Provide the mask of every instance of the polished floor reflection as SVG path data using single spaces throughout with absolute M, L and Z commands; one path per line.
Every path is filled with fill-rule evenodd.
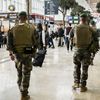
M 88 91 L 84 93 L 80 93 L 79 88 L 77 91 L 73 91 L 72 89 L 73 81 L 73 66 L 72 60 L 73 52 L 67 52 L 66 47 L 57 47 L 57 45 L 55 49 L 49 48 L 42 68 L 37 67 L 33 67 L 33 69 L 31 75 L 31 79 L 29 91 L 30 91 L 31 100 L 100 100 L 100 60 L 99 62 L 100 56 L 100 51 L 96 56 L 94 62 L 94 66 L 90 66 L 89 71 L 89 76 L 87 85 L 88 89 Z M 4 47 L 3 49 L 0 49 L 0 100 L 20 100 L 20 96 L 18 88 L 16 83 L 17 79 L 17 75 L 16 70 L 14 66 L 14 62 L 12 62 L 8 56 L 8 52 L 7 52 Z

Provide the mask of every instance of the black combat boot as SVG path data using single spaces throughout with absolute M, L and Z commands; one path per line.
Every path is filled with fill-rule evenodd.
M 75 84 L 71 87 L 75 90 L 77 88 L 79 88 L 79 83 L 73 83 Z
M 87 87 L 85 86 L 81 86 L 80 88 L 80 92 L 86 92 L 87 91 Z

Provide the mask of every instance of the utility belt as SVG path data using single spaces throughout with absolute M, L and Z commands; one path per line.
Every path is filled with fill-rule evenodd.
M 33 47 L 29 46 L 25 47 L 17 48 L 14 48 L 13 52 L 16 54 L 17 53 L 29 54 L 33 54 L 35 50 L 34 49 Z
M 24 47 L 23 49 L 25 54 L 33 54 L 34 50 L 32 47 Z
M 88 45 L 79 45 L 75 44 L 75 47 L 79 49 L 87 49 Z

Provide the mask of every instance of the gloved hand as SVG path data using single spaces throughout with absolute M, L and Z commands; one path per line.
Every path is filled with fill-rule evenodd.
M 43 49 L 46 50 L 46 46 L 44 45 L 43 44 Z
M 16 60 L 15 59 L 15 55 L 13 54 L 9 54 L 12 61 Z

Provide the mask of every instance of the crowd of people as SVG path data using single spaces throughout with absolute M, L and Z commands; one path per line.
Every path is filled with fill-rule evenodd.
M 88 17 L 86 14 L 82 14 L 80 17 L 80 22 L 79 24 L 72 27 L 71 23 L 68 23 L 66 27 L 64 28 L 62 24 L 59 24 L 59 25 L 56 30 L 51 30 L 49 25 L 48 24 L 44 24 L 38 23 L 36 27 L 35 26 L 28 23 L 27 22 L 27 16 L 26 12 L 23 12 L 19 13 L 19 23 L 9 30 L 7 37 L 7 45 L 7 49 L 11 58 L 15 63 L 16 68 L 18 73 L 18 85 L 21 95 L 21 100 L 29 100 L 30 96 L 29 97 L 28 90 L 29 86 L 30 78 L 32 67 L 32 58 L 34 58 L 38 48 L 38 50 L 46 50 L 47 53 L 47 48 L 55 48 L 55 45 L 53 41 L 54 39 L 58 40 L 58 48 L 61 47 L 66 46 L 66 51 L 68 51 L 68 52 L 73 50 L 73 46 L 75 48 L 74 51 L 73 59 L 74 67 L 74 85 L 72 86 L 74 90 L 75 89 L 80 88 L 80 91 L 83 92 L 87 91 L 87 87 L 86 87 L 88 76 L 88 69 L 90 64 L 94 65 L 93 64 L 93 60 L 95 56 L 95 55 L 99 49 L 99 47 L 98 33 L 95 24 L 95 23 L 93 20 L 90 24 L 92 25 L 89 25 L 87 21 Z M 95 46 L 90 47 L 93 43 L 98 47 L 95 50 Z M 0 44 L 2 39 L 1 40 L 2 35 L 0 33 Z M 93 52 L 91 51 L 90 50 L 91 47 L 93 50 Z M 95 41 L 95 43 L 94 42 L 93 40 L 94 39 Z M 6 42 L 2 42 L 5 44 Z M 81 68 L 82 66 L 82 70 L 81 72 Z M 95 37 L 95 40 L 94 38 L 92 37 Z

